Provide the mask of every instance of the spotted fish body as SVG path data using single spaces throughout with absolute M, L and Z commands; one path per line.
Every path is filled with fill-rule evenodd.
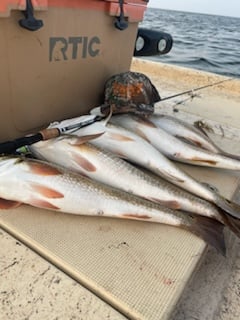
M 92 144 L 115 154 L 120 157 L 138 165 L 142 166 L 170 182 L 182 188 L 199 197 L 212 202 L 235 218 L 240 219 L 240 208 L 238 205 L 227 200 L 223 197 L 203 184 L 198 182 L 192 177 L 176 166 L 173 162 L 168 159 L 147 141 L 135 133 L 122 127 L 109 123 L 101 122 L 103 123 L 98 122 L 96 128 L 94 124 L 74 132 L 74 134 L 80 136 L 80 137 L 93 134 L 100 130 L 102 132 L 105 130 L 104 134 L 91 141 Z M 105 129 L 101 128 L 102 125 Z
M 75 174 L 57 166 L 41 161 L 11 157 L 1 157 L 0 162 L 0 208 L 5 209 L 15 207 L 22 202 L 37 207 L 79 215 L 102 216 L 147 221 L 160 223 L 183 228 L 188 230 L 202 238 L 215 247 L 224 254 L 225 252 L 225 245 L 222 231 L 223 225 L 215 220 L 202 217 L 189 215 L 184 212 L 176 211 L 163 207 L 140 198 L 121 191 L 93 181 L 78 174 Z
M 199 124 L 196 128 L 196 122 L 194 126 L 184 121 L 171 116 L 165 115 L 158 115 L 156 114 L 149 117 L 149 120 L 157 127 L 162 129 L 168 133 L 184 141 L 185 142 L 197 147 L 210 151 L 211 153 L 215 153 L 226 156 L 226 157 L 235 159 L 240 160 L 240 156 L 231 154 L 224 151 L 213 142 L 207 135 L 204 131 L 200 129 Z
M 82 143 L 79 137 L 72 136 L 63 137 L 39 142 L 31 146 L 31 150 L 37 158 L 53 163 L 57 164 L 80 173 L 92 179 L 119 189 L 129 192 L 147 199 L 151 201 L 159 203 L 171 208 L 181 210 L 187 211 L 205 216 L 211 217 L 223 222 L 221 215 L 216 206 L 193 195 L 157 176 L 149 174 L 139 169 L 113 154 L 97 147 L 89 143 Z
M 122 126 L 127 129 L 139 134 L 152 144 L 156 148 L 166 156 L 171 159 L 186 163 L 203 166 L 233 170 L 240 170 L 240 161 L 218 154 L 213 153 L 209 151 L 198 148 L 178 139 L 153 123 L 153 121 L 144 118 L 128 115 L 122 115 L 120 116 L 114 116 L 111 121 L 116 124 Z
M 111 153 L 94 146 L 89 143 L 82 143 L 83 137 L 79 138 L 75 136 L 65 136 L 58 138 L 39 142 L 31 146 L 31 150 L 37 158 L 56 164 L 80 173 L 92 179 L 146 199 L 163 205 L 172 209 L 181 210 L 208 217 L 213 218 L 228 226 L 239 238 L 240 232 L 234 219 L 211 203 L 193 195 L 157 176 L 139 169 Z
M 147 141 L 140 136 L 133 132 L 124 128 L 111 123 L 108 123 L 105 127 L 105 133 L 99 137 L 91 141 L 93 145 L 113 153 L 120 157 L 145 168 L 175 184 L 207 200 L 211 199 L 211 191 L 207 188 L 199 183 L 191 177 L 181 170 L 168 159 Z M 95 131 L 94 124 L 74 132 L 74 134 L 79 136 L 88 135 Z M 97 130 L 99 130 L 99 122 L 98 124 Z

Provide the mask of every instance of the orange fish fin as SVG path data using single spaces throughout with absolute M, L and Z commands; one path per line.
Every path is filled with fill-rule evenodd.
M 28 201 L 28 205 L 29 204 L 35 207 L 46 209 L 55 210 L 59 210 L 60 208 L 50 203 L 50 202 L 39 199 L 38 199 L 34 198 L 36 199 L 31 199 Z
M 146 134 L 144 133 L 145 132 L 140 129 L 140 128 L 136 128 L 135 130 L 136 134 L 151 144 L 151 142 L 148 138 Z
M 187 158 L 189 157 L 184 157 L 181 153 L 177 152 L 178 153 L 174 153 L 173 157 L 175 158 L 173 159 L 188 160 L 189 160 L 193 162 L 199 163 L 206 164 L 214 166 L 217 165 L 217 161 L 209 159 L 205 159 L 197 157 Z
M 189 159 L 195 162 L 205 163 L 211 165 L 217 165 L 217 161 L 205 159 L 200 158 L 196 157 L 192 157 L 194 158 Z
M 34 174 L 44 176 L 50 176 L 59 175 L 63 173 L 58 169 L 54 167 L 49 164 L 41 162 L 30 161 L 26 162 L 28 163 L 29 170 Z
M 190 138 L 179 136 L 180 135 L 176 135 L 176 139 L 177 138 L 184 142 L 185 143 L 187 143 L 195 146 L 200 147 L 204 149 L 206 149 L 202 144 L 200 141 L 193 139 L 189 137 Z
M 162 177 L 165 178 L 169 181 L 174 182 L 172 183 L 176 182 L 179 183 L 183 183 L 186 181 L 184 180 L 179 178 L 174 176 L 175 175 L 172 175 L 166 171 L 163 171 Z
M 116 133 L 108 132 L 107 133 L 108 137 L 109 137 L 114 140 L 119 141 L 126 142 L 130 141 L 134 141 L 134 139 L 132 139 L 132 138 L 125 135 Z
M 90 161 L 78 154 L 75 154 L 72 156 L 74 160 L 80 167 L 89 172 L 95 172 L 97 169 Z
M 177 210 L 181 209 L 181 206 L 179 202 L 173 200 L 171 201 L 162 201 L 157 198 L 150 198 L 148 199 L 159 204 L 166 207 Z
M 78 136 L 73 144 L 74 145 L 78 145 L 83 144 L 89 141 L 97 138 L 104 134 L 106 132 L 102 132 L 94 134 L 93 134 L 82 136 Z
M 125 213 L 121 215 L 123 218 L 127 218 L 135 220 L 147 220 L 151 219 L 151 217 L 147 215 L 142 215 L 130 213 Z
M 10 200 L 5 200 L 7 199 L 0 198 L 0 209 L 10 209 L 15 208 L 21 205 L 21 202 Z
M 35 183 L 31 183 L 31 188 L 39 194 L 40 194 L 45 197 L 54 199 L 55 198 L 64 198 L 64 195 L 62 193 L 51 188 L 46 187 L 46 186 Z
M 148 119 L 144 117 L 138 116 L 133 117 L 137 120 L 136 121 L 148 127 L 154 128 L 158 128 L 157 127 L 153 122 Z

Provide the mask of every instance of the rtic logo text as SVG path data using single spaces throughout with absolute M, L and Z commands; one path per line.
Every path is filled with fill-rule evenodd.
M 58 61 L 74 59 L 92 57 L 96 57 L 99 53 L 99 45 L 101 44 L 100 39 L 96 36 L 90 38 L 85 36 L 83 37 L 71 37 L 67 38 L 61 37 L 51 37 L 49 40 L 49 61 Z

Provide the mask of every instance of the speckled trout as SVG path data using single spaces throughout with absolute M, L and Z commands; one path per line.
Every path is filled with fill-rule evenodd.
M 115 124 L 119 125 L 138 134 L 148 141 L 156 148 L 162 153 L 169 158 L 180 162 L 203 166 L 233 170 L 240 170 L 240 161 L 227 157 L 223 155 L 210 152 L 189 144 L 181 140 L 170 134 L 161 128 L 155 125 L 153 121 L 142 117 L 131 115 L 112 116 L 111 122 Z
M 0 157 L 0 208 L 5 209 L 13 207 L 17 207 L 20 203 L 25 203 L 36 207 L 78 215 L 85 215 L 139 220 L 159 223 L 182 228 L 188 230 L 199 237 L 203 239 L 223 254 L 225 254 L 225 246 L 223 232 L 223 225 L 215 220 L 195 215 L 191 215 L 184 212 L 169 209 L 141 198 L 96 182 L 79 174 L 74 173 L 61 167 L 36 160 L 11 157 Z
M 92 144 L 117 155 L 118 156 L 131 162 L 146 168 L 159 176 L 199 197 L 214 203 L 234 217 L 238 219 L 240 218 L 240 206 L 226 199 L 214 190 L 213 190 L 206 185 L 199 182 L 178 167 L 170 160 L 160 152 L 147 141 L 137 134 L 119 126 L 110 123 L 106 124 L 103 122 L 98 122 L 97 127 L 93 124 L 74 132 L 75 135 L 81 136 L 90 135 L 105 130 L 103 134 L 97 138 L 91 141 Z M 101 129 L 101 124 L 106 129 Z
M 89 143 L 83 143 L 85 137 L 67 136 L 57 138 L 46 141 L 42 141 L 34 144 L 30 148 L 35 157 L 64 167 L 80 173 L 92 179 L 111 186 L 118 189 L 128 192 L 173 209 L 186 211 L 215 219 L 229 226 L 238 237 L 240 236 L 240 230 L 237 230 L 238 227 L 235 220 L 229 215 L 218 208 L 213 204 L 207 201 L 193 195 L 157 176 L 139 169 L 113 154 L 97 147 Z
M 152 122 L 158 127 L 164 130 L 170 134 L 190 144 L 203 149 L 210 151 L 210 152 L 220 154 L 231 158 L 240 160 L 240 156 L 229 153 L 223 150 L 213 142 L 203 129 L 201 129 L 200 121 L 197 121 L 192 125 L 184 121 L 168 115 L 160 115 L 156 114 L 150 116 L 149 119 Z

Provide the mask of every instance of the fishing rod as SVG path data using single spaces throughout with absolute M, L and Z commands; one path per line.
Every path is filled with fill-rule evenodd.
M 39 131 L 38 133 L 18 138 L 17 139 L 1 143 L 0 144 L 0 154 L 12 154 L 18 149 L 25 146 L 33 144 L 37 142 L 59 137 L 62 133 L 63 134 L 69 133 L 81 128 L 89 125 L 97 121 L 101 121 L 103 118 L 103 116 L 95 115 L 88 115 L 89 118 L 84 120 L 83 119 L 84 116 L 76 118 L 75 123 L 67 125 L 63 124 L 68 122 L 67 120 L 53 125 L 49 127 Z
M 71 124 L 69 124 L 69 120 L 66 120 L 54 125 L 39 131 L 38 133 L 18 138 L 17 139 L 1 143 L 0 144 L 0 154 L 12 154 L 18 149 L 24 146 L 33 144 L 34 143 L 58 137 L 62 134 L 67 133 L 73 132 L 73 131 L 89 125 L 97 121 L 100 121 L 107 116 L 105 115 L 101 115 L 97 114 L 95 115 L 91 114 L 84 117 L 90 117 L 90 118 L 83 120 L 83 117 L 77 117 L 73 123 L 71 118 Z M 189 90 L 176 94 L 163 98 L 159 101 L 164 101 L 170 99 L 186 94 L 190 94 L 203 89 L 217 85 L 227 81 L 234 80 L 234 78 L 229 78 L 210 84 L 206 85 L 193 89 Z M 112 112 L 110 112 L 111 117 Z
M 167 100 L 180 96 L 186 94 L 192 94 L 197 91 L 210 87 L 223 83 L 227 81 L 235 80 L 235 78 L 229 78 L 227 79 L 226 79 L 210 84 L 199 87 L 189 90 L 179 93 L 163 98 L 161 98 L 160 102 Z

